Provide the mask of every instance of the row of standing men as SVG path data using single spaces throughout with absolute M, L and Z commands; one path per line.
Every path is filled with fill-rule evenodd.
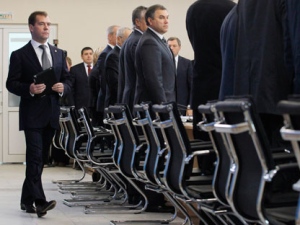
M 73 102 L 69 102 L 70 106 L 74 104 L 77 109 L 84 107 L 88 108 L 92 121 L 93 126 L 104 126 L 103 121 L 105 108 L 116 103 L 126 103 L 132 111 L 134 104 L 145 101 L 149 101 L 154 104 L 158 104 L 169 101 L 176 101 L 186 108 L 190 101 L 190 94 L 192 74 L 192 61 L 178 55 L 181 45 L 180 39 L 173 37 L 169 38 L 167 42 L 163 36 L 168 30 L 169 22 L 169 15 L 166 8 L 161 5 L 153 5 L 148 8 L 143 6 L 139 6 L 133 10 L 132 15 L 133 30 L 129 28 L 115 25 L 108 27 L 107 32 L 108 45 L 102 51 L 99 56 L 97 62 L 93 65 L 93 49 L 89 47 L 82 48 L 81 55 L 83 62 L 71 67 L 70 71 L 72 82 L 72 92 Z M 146 211 L 169 211 L 170 209 L 165 206 L 165 201 L 162 194 L 155 193 L 150 191 L 144 190 L 149 198 L 149 204 Z M 133 190 L 129 190 L 129 200 L 133 203 L 141 198 L 138 193 Z M 138 184 L 143 188 L 144 185 Z
M 83 62 L 71 67 L 70 71 L 73 83 L 73 100 L 67 104 L 74 104 L 76 108 L 87 107 L 90 112 L 94 126 L 104 125 L 102 121 L 104 108 L 115 103 L 127 103 L 132 110 L 134 104 L 140 101 L 134 100 L 137 80 L 135 62 L 135 52 L 139 39 L 148 27 L 145 20 L 146 7 L 140 6 L 133 11 L 132 15 L 133 31 L 129 28 L 115 25 L 108 27 L 107 32 L 107 36 L 108 44 L 102 51 L 99 56 L 97 62 L 93 62 L 93 49 L 89 47 L 82 48 L 81 57 Z M 190 104 L 190 99 L 192 76 L 192 62 L 184 57 L 178 55 L 181 47 L 181 41 L 175 37 L 170 37 L 167 42 L 168 46 L 160 40 L 154 39 L 158 50 L 162 47 L 168 53 L 167 58 L 171 67 L 160 72 L 160 77 L 164 73 L 166 74 L 170 68 L 172 72 L 170 80 L 170 94 L 177 96 L 170 99 L 176 99 L 177 103 L 186 107 Z M 143 77 L 147 77 L 145 73 L 149 73 L 149 85 L 152 81 L 154 85 L 152 90 L 159 90 L 164 88 L 164 85 L 158 83 L 159 78 L 155 79 L 155 73 L 150 75 L 151 72 L 157 72 L 149 62 L 142 65 L 153 70 L 148 72 L 143 68 Z M 164 91 L 162 89 L 158 100 L 156 96 L 150 96 L 155 98 L 142 97 L 144 100 L 151 101 L 158 103 L 166 100 Z M 162 68 L 168 64 L 162 66 L 159 62 L 162 58 L 154 56 L 148 60 Z M 148 32 L 154 37 L 155 27 L 154 31 Z M 152 57 L 149 50 L 147 57 Z M 176 88 L 174 88 L 175 76 L 176 78 Z M 143 84 L 143 92 L 148 88 L 144 89 L 145 85 Z M 157 62 L 153 62 L 156 57 Z M 141 90 L 138 85 L 140 95 Z M 172 90 L 176 89 L 176 93 Z M 158 42 L 161 46 L 157 45 Z

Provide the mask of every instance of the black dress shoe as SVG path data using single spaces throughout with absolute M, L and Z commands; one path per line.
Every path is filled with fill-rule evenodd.
M 42 205 L 38 205 L 36 208 L 36 212 L 38 217 L 41 217 L 47 214 L 47 210 L 48 211 L 52 209 L 56 206 L 56 201 L 52 200 L 53 201 L 46 202 Z
M 22 208 L 20 209 L 26 211 L 26 213 L 36 213 L 36 208 L 32 205 L 26 205 L 22 203 L 21 203 L 20 207 Z
M 175 212 L 175 208 L 171 206 L 147 206 L 146 210 L 144 211 L 149 212 L 167 213 L 173 213 Z

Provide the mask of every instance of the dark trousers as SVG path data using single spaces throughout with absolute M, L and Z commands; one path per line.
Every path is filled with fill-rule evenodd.
M 103 112 L 99 112 L 95 110 L 97 109 L 95 108 L 90 107 L 89 110 L 90 108 L 90 114 L 92 121 L 92 125 L 95 127 L 99 126 L 103 126 L 104 124 L 103 122 L 104 116 Z
M 21 203 L 28 205 L 35 203 L 37 205 L 43 204 L 46 200 L 42 184 L 42 175 L 44 163 L 44 156 L 49 154 L 50 145 L 54 134 L 55 130 L 49 126 L 44 128 L 32 129 L 28 129 L 24 130 L 26 143 L 26 176 L 22 188 Z

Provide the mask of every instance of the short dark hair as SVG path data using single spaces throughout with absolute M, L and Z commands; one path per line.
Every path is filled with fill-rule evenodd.
M 153 5 L 148 8 L 145 14 L 145 18 L 147 26 L 149 26 L 150 25 L 148 21 L 148 18 L 150 18 L 154 19 L 154 15 L 157 10 L 166 10 L 166 9 L 163 5 L 155 4 L 157 5 Z
M 84 51 L 88 50 L 92 50 L 93 53 L 93 49 L 90 47 L 84 47 L 81 51 L 81 55 L 83 55 Z
M 36 11 L 32 13 L 31 13 L 28 19 L 28 25 L 33 25 L 34 27 L 36 20 L 36 16 L 39 15 L 47 17 L 48 16 L 47 12 L 43 11 Z
M 179 46 L 181 46 L 181 42 L 179 38 L 175 37 L 169 37 L 167 41 L 172 41 L 176 40 Z
M 147 10 L 147 7 L 142 6 L 138 6 L 140 7 L 135 8 L 132 13 L 132 24 L 135 25 L 135 20 L 137 19 L 141 19 L 141 14 L 142 12 Z

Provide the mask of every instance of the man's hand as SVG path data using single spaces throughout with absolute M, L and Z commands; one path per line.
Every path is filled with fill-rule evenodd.
M 36 84 L 32 83 L 30 86 L 30 93 L 33 94 L 39 94 L 43 92 L 46 88 L 46 85 L 44 84 Z
M 52 86 L 52 90 L 59 93 L 63 93 L 64 91 L 64 87 L 63 83 L 57 83 Z

